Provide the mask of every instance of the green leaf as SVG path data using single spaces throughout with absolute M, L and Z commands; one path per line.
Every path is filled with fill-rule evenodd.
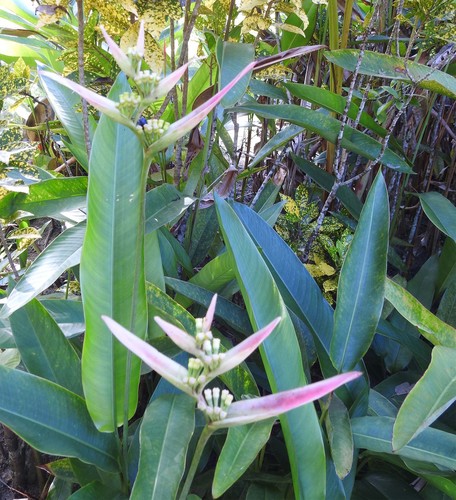
M 435 346 L 432 353 L 432 360 L 428 369 L 407 396 L 399 411 L 394 427 L 393 436 L 393 448 L 397 450 L 402 448 L 440 416 L 456 399 L 456 349 L 447 347 Z
M 276 392 L 307 384 L 302 363 L 302 357 L 294 329 L 282 298 L 267 266 L 251 238 L 231 207 L 220 198 L 216 198 L 216 207 L 220 225 L 226 246 L 234 264 L 236 275 L 253 327 L 258 330 L 279 315 L 282 319 L 280 323 L 260 348 L 261 354 L 272 390 Z M 306 405 L 280 417 L 288 452 L 296 497 L 305 493 L 311 498 L 322 498 L 325 494 L 325 455 L 319 422 L 313 405 Z M 305 430 L 301 427 L 305 421 Z
M 142 420 L 140 432 L 140 454 L 138 474 L 130 498 L 134 500 L 142 500 L 146 498 L 155 499 L 171 499 L 176 497 L 179 484 L 185 469 L 185 460 L 188 446 L 194 430 L 194 415 L 195 401 L 187 395 L 176 395 L 162 396 L 151 403 L 148 407 Z
M 60 329 L 62 330 L 66 337 L 71 337 L 83 333 L 85 330 L 85 324 L 83 312 L 83 306 L 81 301 L 57 299 L 43 299 L 45 300 L 40 300 L 41 304 L 45 307 L 58 324 Z
M 436 296 L 440 296 L 442 292 L 446 289 L 453 280 L 456 280 L 456 242 L 450 238 L 446 238 L 439 258 L 439 267 L 436 288 Z
M 403 288 L 388 278 L 385 284 L 385 298 L 394 305 L 395 309 L 414 326 L 418 327 L 422 335 L 434 345 L 442 345 L 448 347 L 456 347 L 456 329 L 445 323 L 423 306 L 419 301 Z
M 423 209 L 426 214 L 431 221 L 437 228 L 456 242 L 456 207 L 446 198 L 438 192 L 430 192 L 418 195 Z
M 169 184 L 164 184 L 149 191 L 146 195 L 146 232 L 149 233 L 176 219 L 194 203 L 195 199 L 189 196 L 185 196 L 181 193 L 173 186 Z
M 354 236 L 343 265 L 339 279 L 338 292 L 330 354 L 335 366 L 340 372 L 352 369 L 367 351 L 373 339 L 377 325 L 381 315 L 384 297 L 384 285 L 386 273 L 389 225 L 388 194 L 382 175 L 379 173 L 372 186 L 360 217 Z
M 248 166 L 249 170 L 257 165 L 273 152 L 276 151 L 281 147 L 285 145 L 294 137 L 298 134 L 303 131 L 302 127 L 295 125 L 289 125 L 281 130 L 276 134 L 259 150 L 254 159 Z
M 336 113 L 343 115 L 346 104 L 346 99 L 342 96 L 334 93 L 326 89 L 314 86 L 295 83 L 284 83 L 283 85 L 295 96 Z M 387 135 L 387 130 L 380 126 L 370 115 L 363 111 L 359 119 L 359 123 L 363 126 L 370 129 L 378 135 L 383 138 Z M 356 119 L 360 108 L 352 101 L 348 111 L 348 117 L 354 120 Z
M 81 109 L 81 99 L 79 95 L 56 81 L 42 74 L 39 75 L 41 84 L 56 115 L 64 127 L 70 141 L 68 145 L 72 153 L 85 170 L 88 170 L 88 159 L 85 141 L 82 113 L 75 110 Z M 89 114 L 89 136 L 92 141 L 96 125 L 94 120 Z
M 211 206 L 206 208 L 197 210 L 194 214 L 193 223 L 191 227 L 191 231 L 187 232 L 184 244 L 188 250 L 188 254 L 191 260 L 193 267 L 197 267 L 207 256 L 218 230 L 218 223 L 214 207 Z
M 34 38 L 28 38 L 4 35 L 0 35 L 0 55 L 6 56 L 10 58 L 22 58 L 26 59 L 28 64 L 35 66 L 37 61 L 47 64 L 51 64 L 59 58 L 60 52 L 52 48 L 46 43 Z
M 69 500 L 92 500 L 98 498 L 108 498 L 111 500 L 127 500 L 128 496 L 121 492 L 107 485 L 97 481 L 94 481 L 81 488 L 74 493 L 69 497 Z
M 123 422 L 125 413 L 130 419 L 136 411 L 140 370 L 140 361 L 116 340 L 101 319 L 101 315 L 109 316 L 140 337 L 145 338 L 147 323 L 147 310 L 144 269 L 144 217 L 145 172 L 143 168 L 143 151 L 138 139 L 131 130 L 103 115 L 95 133 L 90 157 L 87 228 L 81 257 L 80 274 L 86 324 L 82 361 L 82 378 L 88 409 L 97 427 L 103 431 L 112 431 Z M 118 99 L 119 94 L 130 91 L 125 77 L 120 74 L 109 94 L 110 99 Z
M 450 75 L 441 71 L 403 58 L 370 51 L 364 51 L 362 60 L 358 72 L 365 75 L 373 76 L 384 79 L 401 80 L 428 90 L 454 98 L 456 98 L 456 79 Z M 359 59 L 360 51 L 356 50 L 342 49 L 344 50 L 334 50 L 330 52 L 325 52 L 325 56 L 329 61 L 350 71 L 354 71 Z
M 20 350 L 22 360 L 27 369 L 31 373 L 56 383 L 83 397 L 80 361 L 74 349 L 50 314 L 35 298 L 10 316 L 10 321 L 17 348 Z
M 392 442 L 394 419 L 390 417 L 362 417 L 352 419 L 351 423 L 355 446 L 359 448 L 363 448 L 371 451 L 397 455 L 401 457 L 432 463 L 438 466 L 446 467 L 452 469 L 456 469 L 456 435 L 433 428 L 427 428 L 415 438 L 399 450 L 393 452 Z
M 331 398 L 325 421 L 327 429 L 331 455 L 334 462 L 335 469 L 338 477 L 342 479 L 346 477 L 350 471 L 352 467 L 354 447 L 348 410 L 344 404 L 337 396 L 333 395 Z
M 245 310 L 221 296 L 218 296 L 215 314 L 233 328 L 238 331 L 246 335 L 252 333 L 251 325 Z M 192 283 L 171 278 L 165 278 L 166 285 L 176 292 L 208 308 L 213 295 L 210 291 Z
M 214 498 L 218 498 L 234 484 L 244 473 L 267 442 L 275 419 L 263 421 L 237 427 L 233 427 L 229 429 L 227 437 L 217 462 L 212 488 L 212 494 Z
M 241 70 L 254 60 L 255 53 L 253 44 L 243 43 L 236 43 L 223 41 L 220 38 L 217 43 L 217 59 L 220 69 L 219 86 L 219 90 L 223 89 L 228 83 L 232 81 Z M 249 82 L 251 73 L 249 73 L 232 89 L 228 93 L 221 101 L 222 107 L 228 107 L 233 105 L 239 101 L 245 93 Z
M 319 287 L 302 263 L 291 249 L 265 221 L 249 207 L 241 204 L 234 204 L 235 211 L 258 248 L 261 248 L 262 256 L 274 278 L 275 282 L 286 305 L 302 322 L 313 337 L 321 368 L 325 377 L 333 376 L 337 373 L 329 357 L 331 334 L 333 327 L 333 310 L 323 296 Z M 364 404 L 367 410 L 367 400 L 368 386 L 365 379 L 360 378 L 350 384 L 350 392 L 345 395 L 343 399 L 346 404 Z M 338 393 L 342 399 L 341 392 L 347 388 L 339 388 Z M 363 370 L 363 366 L 358 366 L 357 369 Z
M 246 500 L 277 500 L 283 497 L 283 493 L 277 488 L 273 484 L 254 483 L 249 486 L 248 492 L 247 490 Z
M 79 264 L 80 260 L 82 243 L 86 228 L 85 222 L 82 222 L 77 225 L 68 229 L 59 235 L 35 260 L 30 266 L 18 282 L 8 297 L 0 313 L 0 318 L 5 318 L 18 309 L 37 296 L 55 282 L 61 274 L 69 268 Z
M 9 427 L 25 441 L 37 450 L 47 454 L 74 457 L 107 471 L 118 472 L 118 457 L 116 440 L 114 434 L 104 434 L 97 431 L 87 411 L 85 403 L 82 398 L 54 383 L 22 371 L 9 369 L 0 366 L 0 385 L 2 389 L 0 393 L 0 421 Z
M 0 212 L 3 218 L 10 217 L 18 210 L 29 212 L 36 218 L 41 217 L 51 217 L 60 220 L 68 220 L 73 221 L 73 219 L 64 213 L 86 207 L 87 177 L 74 177 L 72 178 L 63 178 L 49 179 L 29 186 L 29 193 L 10 192 L 5 196 L 0 199 Z
M 294 105 L 264 105 L 256 104 L 245 104 L 231 109 L 231 111 L 240 112 L 252 112 L 264 118 L 285 120 L 304 128 L 319 135 L 330 142 L 336 144 L 341 125 L 340 121 L 324 113 Z M 343 138 L 341 142 L 342 147 L 371 160 L 376 160 L 380 155 L 382 148 L 381 144 L 366 134 L 345 125 Z M 381 163 L 388 167 L 401 172 L 412 173 L 411 169 L 407 162 L 387 147 L 381 159 Z
M 454 278 L 449 284 L 443 295 L 441 300 L 436 314 L 441 320 L 450 325 L 456 328 L 456 279 Z

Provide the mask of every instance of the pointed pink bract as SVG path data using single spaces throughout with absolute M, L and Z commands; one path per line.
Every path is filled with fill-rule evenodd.
M 165 379 L 172 384 L 193 397 L 192 391 L 187 385 L 183 383 L 183 379 L 187 376 L 187 370 L 182 366 L 161 353 L 156 349 L 126 329 L 121 325 L 112 319 L 106 316 L 101 317 L 116 338 L 126 347 Z
M 170 338 L 174 343 L 184 351 L 185 351 L 196 356 L 200 355 L 200 350 L 196 346 L 194 337 L 183 330 L 168 322 L 156 316 L 154 318 L 156 322 L 161 328 Z
M 130 60 L 127 56 L 107 33 L 103 26 L 100 26 L 101 31 L 110 50 L 111 54 L 122 71 L 127 75 L 131 77 L 135 76 L 135 69 L 132 65 Z
M 213 320 L 215 312 L 216 304 L 218 295 L 216 294 L 215 293 L 211 300 L 210 304 L 205 317 L 203 320 L 203 331 L 209 331 L 211 327 Z
M 227 417 L 223 420 L 211 423 L 209 427 L 216 428 L 220 428 L 246 424 L 274 417 L 320 398 L 349 382 L 362 375 L 362 372 L 350 372 L 338 375 L 325 380 L 302 387 L 285 391 L 262 397 L 239 401 L 231 404 L 228 410 Z

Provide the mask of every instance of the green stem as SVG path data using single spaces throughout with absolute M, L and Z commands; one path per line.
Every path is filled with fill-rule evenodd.
M 196 447 L 189 470 L 184 484 L 180 495 L 179 500 L 185 500 L 188 495 L 199 463 L 203 452 L 206 445 L 213 432 L 208 426 L 205 426 L 201 434 Z

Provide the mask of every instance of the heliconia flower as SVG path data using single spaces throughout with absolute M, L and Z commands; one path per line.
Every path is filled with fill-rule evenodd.
M 170 126 L 166 132 L 160 139 L 150 146 L 148 153 L 155 153 L 164 149 L 198 125 L 234 86 L 247 74 L 255 68 L 256 62 L 254 61 L 245 67 L 233 80 L 210 99 L 187 115 L 173 123 Z
M 227 405 L 227 401 L 220 403 L 220 411 L 227 412 L 225 417 L 212 420 L 208 425 L 213 430 L 220 428 L 228 427 L 247 424 L 263 420 L 274 417 L 303 405 L 314 401 L 322 397 L 335 390 L 339 387 L 362 375 L 362 373 L 354 371 L 342 374 L 302 387 L 273 394 L 266 396 L 238 401 Z M 202 395 L 199 399 L 198 408 L 202 410 L 207 415 L 210 421 L 212 414 L 219 415 L 219 411 L 214 410 L 214 404 L 209 405 L 207 399 L 205 400 Z M 212 406 L 211 410 L 207 414 L 207 407 Z
M 183 381 L 188 376 L 188 372 L 183 366 L 166 356 L 149 344 L 130 332 L 114 320 L 108 317 L 103 315 L 102 318 L 115 337 L 132 352 L 142 359 L 148 365 L 153 368 L 156 372 L 173 385 L 194 398 L 194 394 L 190 386 Z
M 122 114 L 118 108 L 118 103 L 96 93 L 84 87 L 73 81 L 54 73 L 38 69 L 38 73 L 41 78 L 45 77 L 51 79 L 77 93 L 91 105 L 114 120 L 136 131 L 136 127 L 133 122 Z
M 209 329 L 213 320 L 217 295 L 215 294 L 212 299 L 205 318 L 197 322 L 197 331 L 195 337 L 191 335 L 172 324 L 158 317 L 154 318 L 157 323 L 178 347 L 198 358 L 199 358 L 209 366 L 210 370 L 207 374 L 207 382 L 239 365 L 269 336 L 280 321 L 280 318 L 276 318 L 270 323 L 257 332 L 251 335 L 243 341 L 220 356 L 218 353 L 219 339 L 213 339 L 212 334 Z M 218 363 L 211 364 L 211 354 L 206 351 L 213 350 L 214 343 Z M 205 349 L 208 342 L 210 347 Z M 198 324 L 202 325 L 198 329 Z

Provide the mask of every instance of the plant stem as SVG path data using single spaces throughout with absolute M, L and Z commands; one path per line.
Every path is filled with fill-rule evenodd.
M 201 434 L 196 447 L 189 470 L 184 484 L 180 495 L 179 500 L 185 500 L 187 497 L 197 469 L 199 463 L 203 452 L 206 445 L 213 432 L 208 426 L 205 426 Z

